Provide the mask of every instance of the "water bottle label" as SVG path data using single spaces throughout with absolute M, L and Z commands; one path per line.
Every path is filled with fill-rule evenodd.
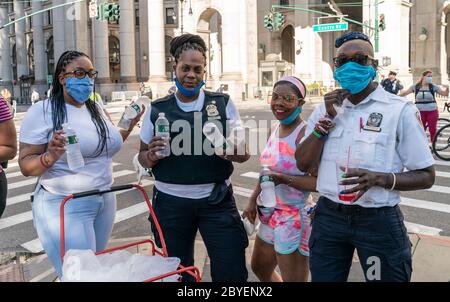
M 131 106 L 137 113 L 138 115 L 141 111 L 140 107 L 136 104 L 132 104 Z
M 269 182 L 273 182 L 273 177 L 269 175 L 263 175 L 261 176 L 260 177 L 260 183 Z
M 169 133 L 169 125 L 158 125 L 158 132 L 161 133 Z
M 72 135 L 74 136 L 68 136 L 68 144 L 74 144 L 78 143 L 78 139 L 76 135 Z

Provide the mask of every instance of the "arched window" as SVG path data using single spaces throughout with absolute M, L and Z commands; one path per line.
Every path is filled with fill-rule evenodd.
M 110 73 L 111 81 L 117 83 L 120 79 L 120 42 L 118 38 L 110 34 L 109 39 L 109 55 L 110 69 Z

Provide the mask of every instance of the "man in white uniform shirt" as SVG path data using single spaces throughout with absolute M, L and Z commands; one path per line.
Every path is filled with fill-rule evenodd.
M 417 108 L 405 99 L 386 92 L 374 81 L 377 66 L 372 45 L 366 34 L 351 32 L 336 40 L 337 56 L 334 61 L 336 67 L 335 78 L 343 88 L 325 95 L 325 102 L 314 111 L 309 120 L 304 139 L 297 149 L 296 156 L 299 169 L 303 171 L 318 171 L 317 189 L 321 195 L 313 215 L 312 233 L 310 239 L 310 265 L 312 281 L 343 282 L 347 280 L 355 248 L 367 281 L 406 282 L 411 280 L 412 266 L 411 245 L 399 206 L 400 200 L 399 192 L 431 188 L 435 179 L 434 160 L 428 148 L 426 136 L 421 125 Z

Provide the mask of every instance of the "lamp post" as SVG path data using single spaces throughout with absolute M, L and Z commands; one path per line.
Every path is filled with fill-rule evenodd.
M 186 0 L 180 0 L 180 24 L 181 34 L 185 33 L 184 32 L 184 4 Z

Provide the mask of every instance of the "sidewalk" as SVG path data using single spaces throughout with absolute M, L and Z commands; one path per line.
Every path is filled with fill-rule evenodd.
M 410 234 L 410 239 L 413 245 L 413 267 L 412 282 L 450 282 L 450 237 L 432 236 L 414 234 Z M 12 264 L 0 266 L 0 282 L 10 281 L 14 281 L 18 282 L 23 281 L 32 282 L 45 281 L 50 282 L 55 280 L 56 276 L 53 269 L 37 274 L 36 271 L 41 271 L 44 264 L 48 265 L 48 259 L 43 255 L 39 255 L 31 258 L 25 261 L 16 261 L 23 264 Z M 211 282 L 210 269 L 210 262 L 205 247 L 200 237 L 195 241 L 195 264 L 202 276 L 202 282 Z M 353 262 L 348 281 L 351 282 L 364 282 L 364 276 L 358 259 L 355 256 Z M 250 239 L 250 244 L 246 251 L 247 267 L 249 274 L 248 282 L 258 282 L 258 280 L 251 270 L 250 262 L 255 236 L 254 234 Z M 148 239 L 150 237 L 139 237 L 135 238 L 113 239 L 110 242 L 109 247 L 116 247 Z M 150 244 L 144 244 L 139 246 L 126 249 L 133 253 L 141 253 L 149 256 L 151 252 Z

